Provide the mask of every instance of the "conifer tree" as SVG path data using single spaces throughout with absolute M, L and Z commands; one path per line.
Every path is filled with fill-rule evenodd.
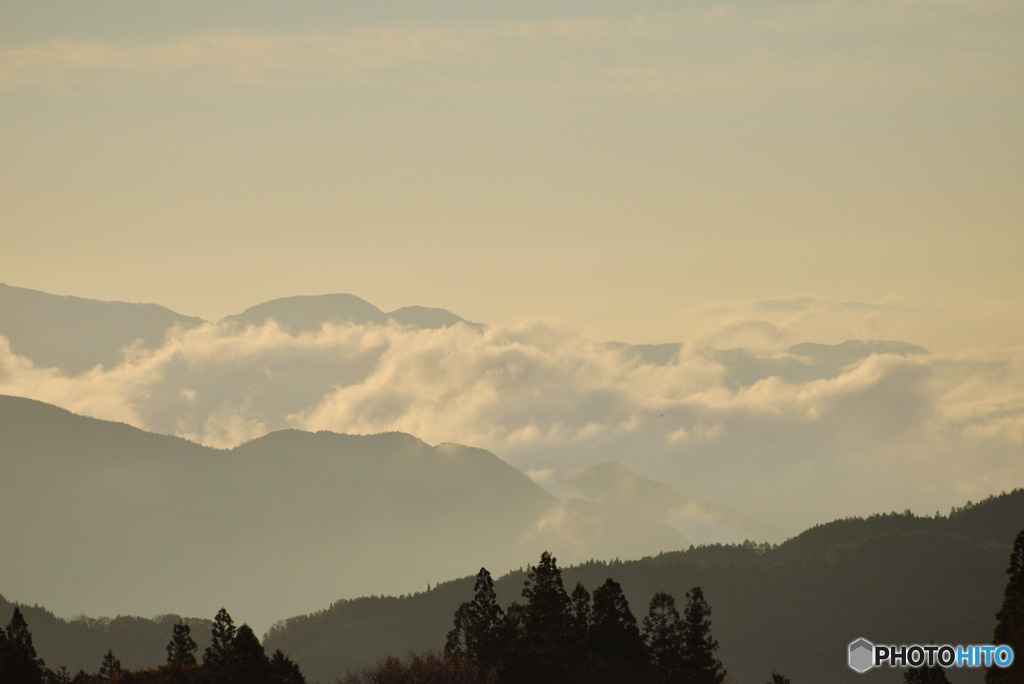
M 44 663 L 37 656 L 27 624 L 19 608 L 15 606 L 10 622 L 2 633 L 4 637 L 0 641 L 0 682 L 7 684 L 37 684 L 42 682 Z
M 618 582 L 608 577 L 605 583 L 594 591 L 592 619 L 587 644 L 593 667 L 591 679 L 602 684 L 631 684 L 649 680 L 648 664 L 649 660 L 636 620 L 629 607 L 628 602 Z
M 263 684 L 270 681 L 270 663 L 261 644 L 251 628 L 247 624 L 243 624 L 238 629 L 231 641 L 227 672 L 229 682 L 241 684 Z
M 27 623 L 19 607 L 15 606 L 12 615 L 11 619 L 6 628 L 5 633 L 5 639 L 8 649 L 12 652 L 21 654 L 32 659 L 36 659 L 37 655 L 32 640 L 31 634 L 28 628 Z
M 211 644 L 205 651 L 203 657 L 204 670 L 216 681 L 224 678 L 229 668 L 232 651 L 231 647 L 236 635 L 236 629 L 232 619 L 225 608 L 221 608 L 215 617 L 211 632 Z
M 1021 530 L 1015 540 L 1010 556 L 1009 566 L 1007 570 L 1008 579 L 1001 608 L 996 616 L 997 621 L 993 638 L 993 644 L 1011 646 L 1015 655 L 1013 662 L 1009 668 L 991 667 L 986 674 L 985 684 L 1018 684 L 1024 680 L 1024 530 Z
M 620 584 L 612 578 L 608 578 L 604 584 L 594 591 L 592 621 L 589 637 L 589 648 L 592 653 L 605 658 L 624 661 L 637 665 L 646 661 L 646 655 L 642 638 L 635 618 L 631 611 Z
M 773 671 L 771 674 L 771 680 L 766 684 L 791 684 L 791 682 L 788 678 L 777 672 Z
M 194 654 L 198 649 L 196 642 L 192 639 L 189 626 L 180 620 L 173 627 L 171 642 L 167 646 L 167 663 L 176 666 L 192 665 L 197 662 Z
M 554 633 L 564 631 L 570 621 L 569 614 L 570 602 L 565 590 L 556 559 L 546 550 L 542 555 L 538 565 L 529 569 L 522 595 L 527 601 L 527 629 L 539 633 Z
M 279 649 L 276 649 L 271 657 L 269 667 L 271 680 L 277 684 L 306 684 L 306 680 L 297 664 L 295 663 Z
M 643 636 L 654 667 L 665 681 L 679 681 L 683 671 L 683 627 L 680 615 L 675 605 L 674 596 L 665 592 L 658 592 L 652 598 L 649 604 L 648 616 L 644 618 Z
M 486 568 L 481 568 L 477 575 L 474 590 L 474 599 L 461 605 L 456 613 L 454 629 L 449 633 L 444 653 L 449 657 L 465 657 L 476 663 L 489 666 L 496 665 L 500 659 L 505 641 L 503 630 L 504 622 L 504 612 L 498 604 L 491 575 Z
M 99 679 L 104 682 L 110 681 L 114 677 L 122 672 L 120 660 L 115 657 L 112 650 L 108 650 L 104 657 L 98 673 Z
M 565 684 L 580 676 L 584 654 L 576 645 L 573 635 L 573 618 L 570 607 L 570 600 L 565 590 L 556 560 L 550 553 L 545 551 L 536 567 L 530 567 L 522 593 L 526 603 L 522 608 L 510 609 L 511 617 L 509 624 L 519 623 L 508 655 L 503 663 L 505 667 L 504 678 L 512 681 L 533 682 L 537 684 Z
M 462 602 L 454 614 L 453 627 L 447 634 L 444 652 L 446 658 L 450 660 L 469 658 L 467 646 L 468 638 L 470 602 Z
M 514 601 L 508 607 L 505 612 L 505 616 L 502 627 L 502 631 L 509 644 L 509 648 L 515 647 L 523 638 L 526 631 L 525 627 L 526 621 L 526 606 Z
M 683 680 L 689 684 L 721 684 L 724 680 L 726 673 L 721 663 L 714 655 L 719 643 L 710 635 L 710 608 L 704 597 L 701 587 L 695 586 L 687 594 L 687 604 L 683 618 Z
M 577 650 L 586 650 L 588 646 L 592 617 L 591 595 L 581 583 L 577 583 L 570 597 L 570 611 L 572 623 L 572 633 L 573 641 Z

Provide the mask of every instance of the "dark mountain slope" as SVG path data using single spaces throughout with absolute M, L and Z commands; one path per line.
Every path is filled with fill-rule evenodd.
M 171 612 L 211 616 L 222 605 L 260 629 L 282 616 L 314 609 L 343 596 L 411 590 L 459 573 L 465 566 L 483 562 L 502 568 L 513 567 L 527 547 L 533 555 L 535 543 L 519 542 L 558 501 L 488 451 L 453 445 L 430 446 L 408 435 L 352 436 L 292 431 L 275 433 L 227 451 L 206 448 L 187 441 L 75 415 L 40 402 L 0 396 L 0 549 L 0 587 L 6 595 L 24 602 L 42 602 L 63 615 L 125 613 L 149 615 Z

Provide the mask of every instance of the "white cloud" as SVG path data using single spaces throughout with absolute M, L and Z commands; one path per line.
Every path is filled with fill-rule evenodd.
M 69 377 L 50 369 L 40 369 L 0 344 L 0 392 L 32 397 L 100 418 L 113 419 L 223 447 L 284 427 L 357 433 L 403 430 L 432 443 L 457 442 L 491 449 L 552 490 L 564 472 L 603 461 L 618 461 L 674 485 L 684 496 L 723 505 L 745 515 L 761 514 L 791 530 L 832 517 L 897 507 L 943 508 L 1024 482 L 1024 363 L 1019 353 L 986 358 L 885 354 L 815 365 L 786 351 L 788 344 L 807 339 L 836 343 L 866 328 L 884 335 L 889 321 L 913 318 L 915 307 L 847 304 L 811 299 L 753 303 L 692 313 L 693 330 L 675 363 L 648 365 L 629 350 L 591 340 L 576 329 L 540 319 L 479 329 L 461 325 L 428 331 L 396 325 L 327 325 L 315 333 L 289 334 L 273 323 L 241 330 L 209 325 L 174 333 L 160 350 L 131 349 L 121 364 Z M 769 345 L 728 357 L 714 351 L 743 340 Z M 749 375 L 736 374 L 744 363 Z

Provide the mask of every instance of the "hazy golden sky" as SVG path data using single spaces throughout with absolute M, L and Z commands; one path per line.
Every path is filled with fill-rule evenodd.
M 71 373 L 40 363 L 0 335 L 0 391 L 216 446 L 231 446 L 282 428 L 360 433 L 401 430 L 432 443 L 453 442 L 488 448 L 553 492 L 569 496 L 564 477 L 609 460 L 674 487 L 694 505 L 663 512 L 694 541 L 782 538 L 833 518 L 909 508 L 929 515 L 1024 483 L 1024 0 L 806 0 L 517 2 L 317 0 L 0 0 L 0 283 L 78 297 L 153 302 L 213 321 L 262 301 L 297 294 L 352 292 L 386 311 L 412 304 L 441 307 L 488 326 L 331 325 L 294 335 L 272 321 L 248 329 L 225 324 L 176 329 L 154 348 L 130 347 L 118 362 Z M 68 615 L 83 611 L 142 611 L 89 590 L 60 604 L 42 576 L 26 573 L 0 588 Z M 789 346 L 799 342 L 837 343 L 853 339 L 901 340 L 929 348 L 869 344 L 851 358 L 826 347 L 822 363 Z M 668 362 L 654 363 L 607 341 L 683 343 Z M 169 593 L 153 611 L 194 610 Z M 345 591 L 407 591 L 351 584 Z M 581 545 L 578 560 L 601 554 Z
M 386 310 L 411 303 L 446 307 L 474 321 L 506 321 L 537 314 L 573 318 L 598 337 L 640 342 L 680 339 L 687 311 L 720 302 L 807 294 L 843 300 L 921 302 L 989 313 L 982 327 L 949 317 L 935 328 L 1012 342 L 1020 331 L 1024 243 L 1024 8 L 1018 0 L 875 0 L 585 3 L 149 2 L 0 1 L 0 231 L 0 279 L 12 285 L 95 298 L 158 302 L 181 312 L 216 319 L 263 300 L 293 294 L 352 291 Z

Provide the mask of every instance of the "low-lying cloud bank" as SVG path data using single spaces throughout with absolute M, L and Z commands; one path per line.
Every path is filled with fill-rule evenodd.
M 171 332 L 160 349 L 126 349 L 122 363 L 70 376 L 15 355 L 0 337 L 0 392 L 43 400 L 85 414 L 225 447 L 286 427 L 354 433 L 405 431 L 432 443 L 456 442 L 490 449 L 555 491 L 567 474 L 601 462 L 618 461 L 641 475 L 670 484 L 690 501 L 707 502 L 777 527 L 782 535 L 834 517 L 907 507 L 927 513 L 1024 483 L 1024 353 L 1010 351 L 986 358 L 942 358 L 908 344 L 880 343 L 817 347 L 795 336 L 830 311 L 816 301 L 790 300 L 717 312 L 720 326 L 699 328 L 668 363 L 651 363 L 635 348 L 592 340 L 578 330 L 549 320 L 480 327 L 460 324 L 430 330 L 397 324 L 327 324 L 314 332 L 291 334 L 272 321 L 254 328 L 214 323 Z M 840 313 L 876 323 L 879 312 L 845 305 Z M 768 314 L 785 311 L 787 323 Z

